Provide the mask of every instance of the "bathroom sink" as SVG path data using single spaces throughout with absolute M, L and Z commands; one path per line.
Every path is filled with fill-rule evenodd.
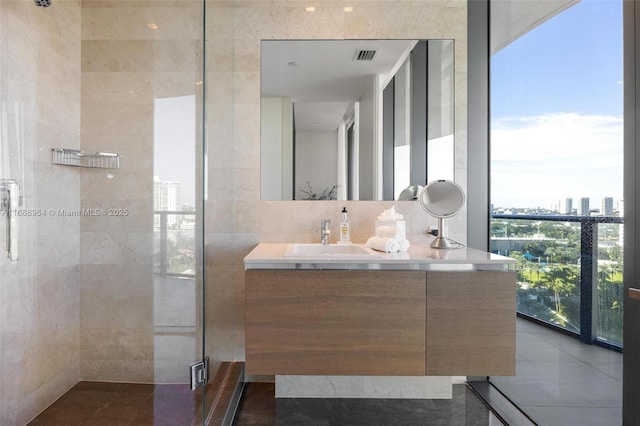
M 306 244 L 287 244 L 284 255 L 286 257 L 322 258 L 372 258 L 381 257 L 381 255 L 368 248 L 358 245 L 345 245 L 333 244 L 327 245 L 308 243 Z

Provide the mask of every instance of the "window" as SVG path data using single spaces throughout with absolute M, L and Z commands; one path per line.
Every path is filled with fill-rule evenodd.
M 596 339 L 617 345 L 622 345 L 622 218 L 624 214 L 623 187 L 623 118 L 622 1 L 583 0 L 567 7 L 559 2 L 492 2 L 492 20 L 500 19 L 501 25 L 492 25 L 491 90 L 491 200 L 492 205 L 491 250 L 518 259 L 518 311 L 579 334 L 584 341 Z M 595 323 L 589 324 L 592 310 L 597 313 Z M 592 305 L 589 291 L 598 295 Z

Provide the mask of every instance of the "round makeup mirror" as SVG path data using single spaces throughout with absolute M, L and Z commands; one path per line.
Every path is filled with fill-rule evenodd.
M 463 208 L 465 201 L 465 196 L 464 192 L 460 186 L 454 182 L 446 180 L 433 181 L 426 185 L 419 195 L 418 200 L 425 211 L 432 216 L 438 218 L 438 234 L 435 240 L 431 244 L 431 248 L 446 249 L 451 248 L 451 244 L 444 234 L 443 219 L 455 216 Z

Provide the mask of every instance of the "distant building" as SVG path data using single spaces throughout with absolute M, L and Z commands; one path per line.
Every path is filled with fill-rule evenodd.
M 573 200 L 571 197 L 567 197 L 564 201 L 563 203 L 561 200 L 559 210 L 561 214 L 572 214 L 573 212 Z
M 175 181 L 161 181 L 158 176 L 154 176 L 154 211 L 178 211 L 181 204 L 180 198 L 181 196 L 181 182 Z M 167 215 L 167 226 L 176 225 L 178 222 L 178 216 L 174 215 Z M 158 229 L 160 226 L 160 216 L 155 214 L 154 224 Z
M 604 197 L 602 200 L 602 207 L 601 211 L 603 216 L 612 216 L 613 214 L 613 198 L 611 197 Z
M 580 215 L 587 216 L 591 215 L 590 214 L 590 210 L 589 203 L 590 201 L 588 197 L 582 197 L 580 203 Z

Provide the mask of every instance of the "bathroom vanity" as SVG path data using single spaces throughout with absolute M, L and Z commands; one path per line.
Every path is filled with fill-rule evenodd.
M 411 247 L 408 253 L 400 254 L 369 253 L 344 255 L 315 253 L 298 253 L 286 244 L 260 244 L 245 257 L 246 309 L 246 370 L 248 375 L 327 376 L 478 376 L 515 374 L 515 274 L 512 270 L 513 259 L 467 248 L 452 250 L 433 249 L 425 245 Z

